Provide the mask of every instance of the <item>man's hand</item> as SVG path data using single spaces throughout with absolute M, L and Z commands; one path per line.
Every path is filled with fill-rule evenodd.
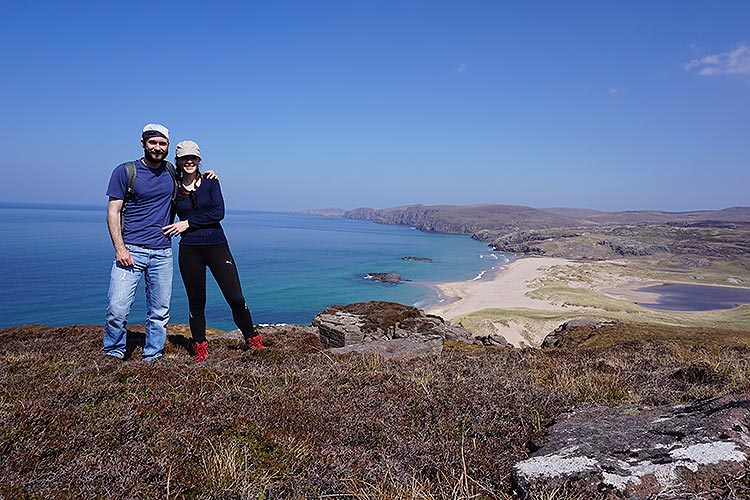
M 208 170 L 203 173 L 203 174 L 206 178 L 210 179 L 214 179 L 218 180 L 219 178 L 217 174 L 216 174 L 214 170 Z
M 125 267 L 129 267 L 134 266 L 134 261 L 130 253 L 125 247 L 121 249 L 116 251 L 116 260 L 121 266 Z
M 188 229 L 189 225 L 188 220 L 182 220 L 167 226 L 161 228 L 165 236 L 169 237 L 176 236 L 182 233 Z

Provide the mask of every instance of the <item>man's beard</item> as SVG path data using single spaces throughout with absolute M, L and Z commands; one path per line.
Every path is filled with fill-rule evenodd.
M 149 149 L 144 149 L 144 156 L 146 160 L 152 163 L 160 163 L 166 156 L 166 151 L 160 151 L 153 153 Z

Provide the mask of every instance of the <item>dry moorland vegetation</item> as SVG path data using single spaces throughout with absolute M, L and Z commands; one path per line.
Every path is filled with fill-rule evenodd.
M 573 330 L 562 349 L 482 348 L 448 341 L 441 356 L 407 361 L 388 361 L 373 355 L 333 357 L 324 351 L 311 329 L 302 327 L 265 328 L 267 350 L 241 351 L 239 339 L 214 338 L 207 363 L 195 365 L 187 352 L 188 339 L 172 331 L 164 358 L 150 364 L 138 360 L 139 350 L 127 362 L 105 359 L 100 352 L 101 328 L 96 326 L 19 326 L 0 332 L 0 498 L 352 498 L 361 499 L 514 498 L 511 465 L 528 456 L 536 440 L 561 412 L 575 407 L 598 405 L 622 406 L 657 405 L 750 391 L 750 332 L 621 323 L 596 330 Z M 709 486 L 705 498 L 733 498 L 740 478 Z M 574 492 L 559 492 L 546 498 L 576 498 Z

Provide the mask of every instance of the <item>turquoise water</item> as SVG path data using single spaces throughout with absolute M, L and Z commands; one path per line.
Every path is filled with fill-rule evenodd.
M 421 283 L 472 279 L 506 260 L 503 254 L 490 252 L 486 245 L 464 236 L 424 233 L 405 226 L 378 225 L 371 222 L 281 213 L 229 211 L 224 225 L 239 272 L 245 295 L 256 323 L 309 323 L 313 316 L 330 305 L 367 300 L 388 300 L 421 307 L 437 300 L 435 292 Z M 109 272 L 114 254 L 106 227 L 104 208 L 28 207 L 0 206 L 0 328 L 29 323 L 55 325 L 103 323 Z M 229 309 L 210 277 L 206 313 L 209 326 L 226 330 L 234 328 Z M 171 323 L 188 323 L 187 300 L 176 266 L 171 312 Z M 364 279 L 363 275 L 374 272 L 394 272 L 411 281 L 397 285 L 380 284 Z M 130 323 L 142 323 L 145 316 L 144 295 L 141 287 L 129 319 Z M 434 262 L 402 261 L 405 256 L 432 258 Z

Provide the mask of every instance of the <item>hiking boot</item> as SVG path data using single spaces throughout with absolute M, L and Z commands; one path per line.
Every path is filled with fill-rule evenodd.
M 194 358 L 196 363 L 200 363 L 206 360 L 208 353 L 208 344 L 207 340 L 202 342 L 195 342 L 193 346 L 194 350 Z
M 259 334 L 252 337 L 246 338 L 245 341 L 248 349 L 263 349 L 266 347 L 262 343 L 263 337 Z

